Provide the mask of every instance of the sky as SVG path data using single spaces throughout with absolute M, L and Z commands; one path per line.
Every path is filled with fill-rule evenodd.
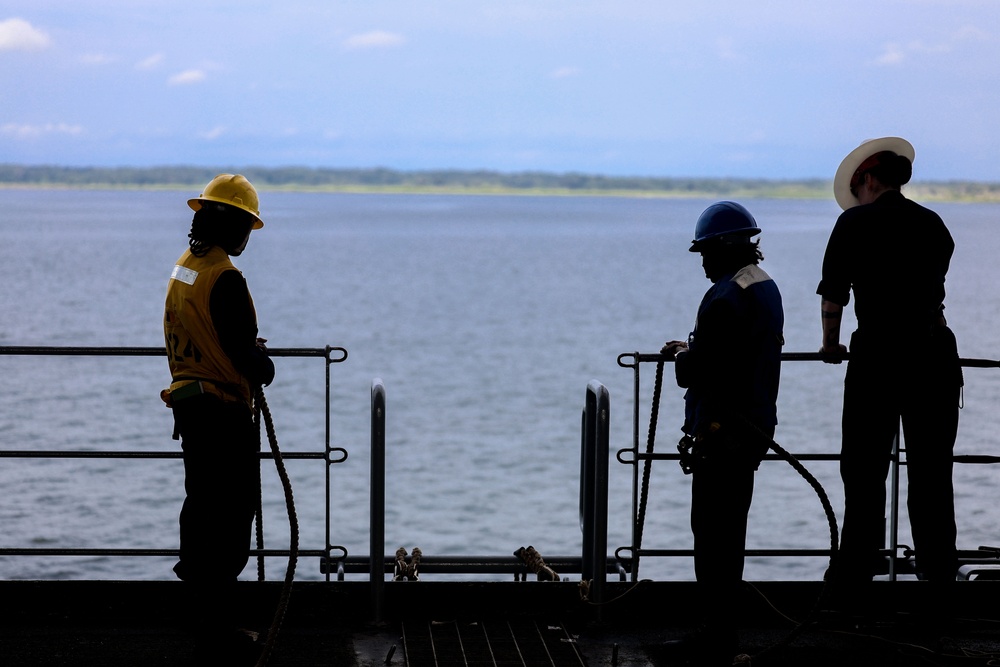
M 622 176 L 800 179 L 831 179 L 841 159 L 862 141 L 879 136 L 903 136 L 915 145 L 914 180 L 1000 181 L 1000 0 L 767 0 L 685 0 L 280 0 L 199 0 L 5 0 L 0 6 L 0 163 L 81 166 L 157 166 L 164 165 L 427 169 L 570 172 Z

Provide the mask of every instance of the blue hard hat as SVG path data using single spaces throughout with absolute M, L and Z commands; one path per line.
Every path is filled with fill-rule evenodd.
M 695 225 L 695 237 L 689 250 L 693 252 L 700 252 L 704 247 L 707 241 L 716 240 L 722 242 L 746 242 L 761 231 L 754 218 L 746 208 L 739 204 L 729 201 L 721 201 L 713 204 L 703 211 Z

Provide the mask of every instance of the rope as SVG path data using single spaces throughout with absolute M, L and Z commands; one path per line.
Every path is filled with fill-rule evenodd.
M 821 502 L 829 524 L 831 543 L 830 570 L 834 568 L 839 546 L 839 533 L 836 520 L 836 516 L 825 490 L 815 477 L 790 453 L 748 421 L 747 422 L 762 436 L 768 439 L 770 448 L 781 458 L 792 466 L 813 488 Z M 802 633 L 818 612 L 828 590 L 829 575 L 824 578 L 820 592 L 806 618 L 800 622 L 780 641 L 758 652 L 753 658 L 759 660 L 778 648 L 789 644 Z
M 396 550 L 396 561 L 394 569 L 394 581 L 404 581 L 402 580 L 417 581 L 419 578 L 419 566 L 422 556 L 422 550 L 418 547 L 414 547 L 411 560 L 407 563 L 407 552 L 405 548 L 401 547 Z
M 639 554 L 641 546 L 647 505 L 649 483 L 651 471 L 652 458 L 646 458 L 644 464 L 637 521 L 636 542 L 634 549 L 634 556 L 633 571 L 638 574 L 639 560 Z M 649 426 L 647 440 L 646 455 L 652 454 L 654 450 L 655 436 L 662 385 L 664 363 L 662 360 L 657 362 Z M 666 349 L 665 345 L 661 353 Z
M 560 581 L 560 576 L 549 566 L 545 562 L 542 556 L 534 547 L 530 545 L 526 548 L 522 546 L 514 552 L 515 556 L 524 563 L 528 570 L 536 575 L 539 581 Z
M 263 500 L 262 493 L 262 482 L 260 466 L 258 464 L 257 471 L 257 496 L 255 512 L 255 539 L 257 550 L 263 550 L 264 546 L 263 519 L 262 504 Z M 254 429 L 257 436 L 257 451 L 259 452 L 262 444 L 260 435 L 261 417 L 261 412 L 258 405 L 254 412 Z M 257 557 L 257 577 L 259 582 L 265 581 L 265 558 L 261 552 Z
M 271 450 L 274 456 L 275 465 L 284 490 L 287 511 L 289 520 L 290 536 L 289 558 L 284 581 L 278 603 L 261 656 L 256 663 L 257 667 L 265 667 L 273 650 L 288 604 L 297 560 L 299 535 L 297 517 L 295 512 L 292 488 L 279 450 L 272 420 L 262 389 L 258 387 L 255 396 L 255 405 L 263 417 Z

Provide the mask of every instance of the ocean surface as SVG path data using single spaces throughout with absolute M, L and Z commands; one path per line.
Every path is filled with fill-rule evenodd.
M 695 219 L 711 200 L 573 197 L 304 194 L 261 192 L 264 229 L 253 233 L 246 253 L 235 260 L 253 291 L 262 335 L 273 348 L 344 346 L 350 357 L 331 367 L 332 443 L 349 451 L 348 460 L 331 468 L 331 541 L 354 555 L 368 554 L 369 404 L 372 381 L 379 377 L 386 387 L 388 444 L 386 550 L 420 547 L 425 555 L 506 555 L 531 544 L 545 556 L 579 555 L 578 483 L 581 412 L 588 382 L 598 380 L 611 396 L 610 552 L 631 543 L 632 469 L 617 462 L 614 451 L 632 446 L 633 377 L 616 363 L 620 353 L 657 352 L 665 341 L 688 335 L 700 297 L 710 285 L 689 245 Z M 191 215 L 182 192 L 30 190 L 0 190 L 1 346 L 162 346 L 162 309 L 167 277 L 186 244 Z M 180 460 L 2 459 L 0 466 L 0 547 L 174 549 L 184 480 Z M 161 358 L 0 356 L 0 449 L 177 451 L 170 414 L 157 396 L 170 378 Z M 820 344 L 819 300 L 815 293 L 825 241 L 840 210 L 830 201 L 745 200 L 762 228 L 763 267 L 778 283 L 784 297 L 786 352 L 815 352 Z M 947 285 L 946 312 L 965 358 L 996 359 L 1000 340 L 1000 282 L 997 278 L 1000 206 L 975 204 L 936 204 L 958 243 Z M 786 361 L 782 373 L 776 441 L 794 453 L 837 452 L 844 366 Z M 814 490 L 785 463 L 765 463 L 757 477 L 748 548 L 827 548 L 830 537 L 825 515 Z M 278 358 L 276 380 L 266 391 L 281 451 L 322 451 L 324 441 L 324 365 L 321 359 Z M 170 557 L 0 557 L 0 577 L 52 579 L 173 579 Z M 643 547 L 689 549 L 689 480 L 672 461 L 653 465 Z M 1000 544 L 996 466 L 959 465 L 955 472 L 960 548 Z M 967 368 L 957 454 L 1000 454 L 1000 370 Z M 324 548 L 324 463 L 288 460 L 303 549 Z M 823 558 L 752 559 L 746 564 L 747 579 L 818 579 L 827 565 Z M 271 463 L 264 461 L 265 546 L 287 548 L 288 527 L 280 484 Z M 659 415 L 656 451 L 674 451 L 682 418 L 682 397 L 668 366 Z M 642 559 L 640 577 L 694 579 L 689 559 Z M 810 463 L 840 516 L 842 494 L 836 463 Z M 648 365 L 639 398 L 639 446 L 645 447 L 654 366 Z M 297 579 L 322 579 L 315 559 L 299 559 Z M 269 579 L 283 577 L 284 560 L 268 559 Z M 904 502 L 899 542 L 910 543 Z M 849 308 L 844 339 L 854 322 Z M 243 577 L 257 577 L 252 562 Z

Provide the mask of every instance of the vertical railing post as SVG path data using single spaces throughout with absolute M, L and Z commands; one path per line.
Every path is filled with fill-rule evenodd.
M 899 502 L 900 484 L 900 471 L 901 451 L 900 428 L 898 420 L 893 442 L 891 458 L 891 477 L 889 531 L 889 579 L 894 582 L 897 578 L 896 565 L 896 557 L 898 549 Z M 883 547 L 885 547 L 885 533 L 883 529 Z
M 371 448 L 370 493 L 370 561 L 369 565 L 372 611 L 375 622 L 380 622 L 382 618 L 384 595 L 384 565 L 385 543 L 384 527 L 385 523 L 385 413 L 386 403 L 384 386 L 381 379 L 373 379 L 371 394 Z
M 593 491 L 591 480 L 593 476 L 592 468 L 594 461 L 593 449 L 594 445 L 593 421 L 591 418 L 593 399 L 588 385 L 581 421 L 579 512 L 580 528 L 582 536 L 581 565 L 581 574 L 584 581 L 591 579 L 594 571 L 593 554 L 593 513 L 595 504 L 592 499 Z
M 325 473 L 325 559 L 326 563 L 325 572 L 325 579 L 329 583 L 332 567 L 331 555 L 332 505 L 332 484 L 331 471 L 332 461 L 331 438 L 331 372 L 330 367 L 332 363 L 330 353 L 332 349 L 328 344 L 325 349 L 325 410 L 324 417 L 325 427 L 324 431 Z
M 609 428 L 610 406 L 608 389 L 593 379 L 588 385 L 582 422 L 580 511 L 581 529 L 583 533 L 582 558 L 582 579 L 590 582 L 590 600 L 599 603 L 602 599 L 606 576 L 608 515 L 609 443 Z
M 640 447 L 639 439 L 640 435 L 640 368 L 639 353 L 635 352 L 633 358 L 633 398 L 631 463 L 632 485 L 631 541 L 632 549 L 631 572 L 631 579 L 633 583 L 638 581 L 639 546 L 640 542 L 639 529 L 640 481 L 639 457 Z

